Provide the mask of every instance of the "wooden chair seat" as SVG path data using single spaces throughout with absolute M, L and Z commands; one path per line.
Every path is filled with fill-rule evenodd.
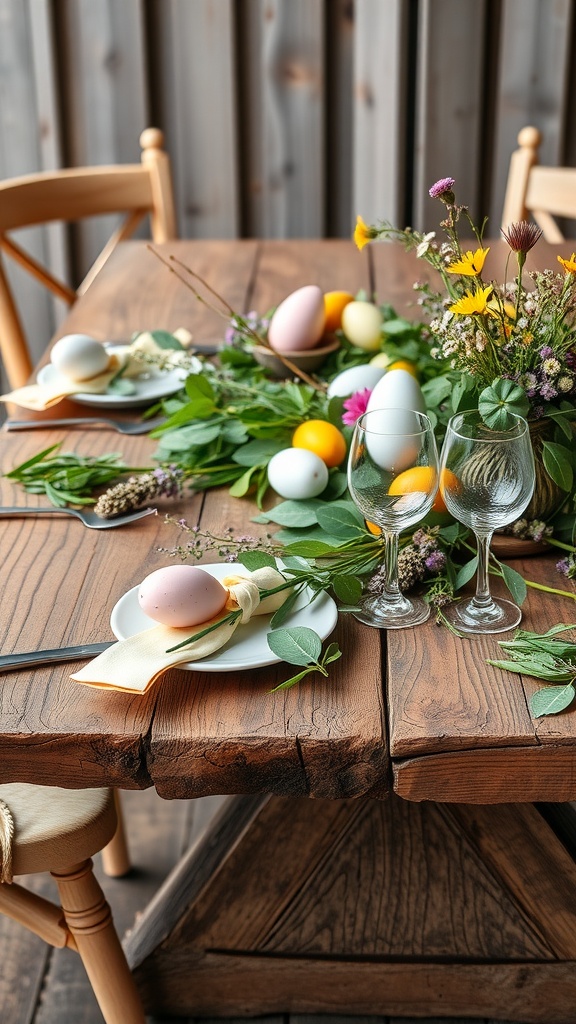
M 12 869 L 15 876 L 50 871 L 57 884 L 61 905 L 54 904 L 17 883 L 0 883 L 0 910 L 56 947 L 68 946 L 80 954 L 106 1024 L 144 1024 L 145 1019 L 140 1000 L 112 919 L 110 909 L 92 869 L 91 856 L 102 849 L 114 836 L 117 824 L 113 791 L 100 789 L 73 791 L 22 784 L 0 785 L 0 799 L 9 809 L 14 825 L 12 848 Z
M 525 126 L 518 135 L 519 149 L 512 154 L 505 196 L 501 226 L 505 228 L 512 223 L 533 218 L 542 230 L 544 239 L 554 244 L 564 241 L 564 236 L 554 218 L 561 217 L 576 219 L 576 168 L 540 166 L 538 153 L 542 138 L 540 131 L 533 126 Z
M 148 128 L 140 136 L 141 164 L 82 167 L 32 174 L 0 182 L 0 354 L 12 389 L 24 385 L 32 373 L 32 363 L 19 311 L 3 265 L 2 255 L 9 257 L 57 297 L 70 305 L 84 292 L 119 242 L 130 237 L 144 217 L 149 215 L 151 235 L 155 242 L 166 242 L 177 237 L 176 221 L 170 161 L 163 148 L 164 138 L 160 129 Z M 122 212 L 124 219 L 109 240 L 79 287 L 75 289 L 57 277 L 17 243 L 12 234 L 17 229 L 54 222 L 77 222 L 85 218 Z

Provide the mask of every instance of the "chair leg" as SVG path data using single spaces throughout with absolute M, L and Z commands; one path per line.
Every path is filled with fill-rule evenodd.
M 131 865 L 128 848 L 119 791 L 114 789 L 114 798 L 118 823 L 116 831 L 112 839 L 102 851 L 102 866 L 105 874 L 110 877 L 120 877 L 126 875 L 131 869 Z
M 99 884 L 92 871 L 92 860 L 87 860 L 62 872 L 52 872 L 58 888 L 66 922 L 72 933 L 106 1024 L 145 1024 L 145 1017 L 137 990 L 112 920 L 111 912 Z

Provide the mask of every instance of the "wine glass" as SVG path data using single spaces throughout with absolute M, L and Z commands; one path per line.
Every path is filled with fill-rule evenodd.
M 475 596 L 468 603 L 458 602 L 445 609 L 444 616 L 459 630 L 469 633 L 490 634 L 506 631 L 519 624 L 522 612 L 513 601 L 493 598 L 490 593 L 488 571 L 490 541 L 494 530 L 510 523 L 520 516 L 530 502 L 535 480 L 534 460 L 528 425 L 522 417 L 511 414 L 513 423 L 507 430 L 493 430 L 486 426 L 477 410 L 454 415 L 449 422 L 441 454 L 441 490 L 447 508 L 454 518 L 473 530 L 477 540 L 478 564 Z
M 400 409 L 376 409 L 363 414 L 356 423 L 348 461 L 348 482 L 351 496 L 365 518 L 380 528 L 384 543 L 385 582 L 383 593 L 364 595 L 354 616 L 365 624 L 382 628 L 403 628 L 424 622 L 430 615 L 429 605 L 421 599 L 409 599 L 399 590 L 397 565 L 399 533 L 422 519 L 431 509 L 438 487 L 438 456 L 432 424 L 426 415 L 416 411 Z

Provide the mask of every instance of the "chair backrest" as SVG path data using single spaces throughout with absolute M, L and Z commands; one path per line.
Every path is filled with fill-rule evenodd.
M 576 168 L 565 168 L 542 166 L 538 164 L 538 151 L 542 137 L 540 131 L 536 127 L 527 126 L 521 130 L 518 136 L 519 149 L 512 154 L 511 158 L 502 218 L 502 228 L 512 223 L 532 218 L 541 228 L 546 241 L 554 243 L 562 242 L 564 237 L 553 216 L 576 218 Z
M 163 134 L 159 129 L 148 128 L 140 136 L 141 164 L 85 167 L 38 173 L 0 182 L 0 251 L 11 257 L 53 293 L 71 305 L 86 288 L 119 242 L 131 236 L 142 219 L 149 214 L 153 241 L 162 242 L 177 238 L 174 198 L 169 157 L 163 149 Z M 10 232 L 19 228 L 56 221 L 71 222 L 92 216 L 123 212 L 126 217 L 110 239 L 78 289 L 74 290 L 59 280 L 26 252 L 10 236 Z M 32 372 L 32 363 L 19 313 L 0 258 L 0 353 L 11 387 L 24 385 Z

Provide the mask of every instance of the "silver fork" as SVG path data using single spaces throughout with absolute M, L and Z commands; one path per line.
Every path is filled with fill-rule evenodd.
M 0 517 L 20 517 L 50 515 L 70 515 L 78 518 L 90 529 L 108 529 L 117 527 L 127 524 L 156 513 L 156 508 L 148 508 L 141 510 L 107 519 L 101 517 L 92 512 L 70 508 L 44 507 L 0 507 Z
M 94 417 L 35 420 L 6 420 L 6 428 L 10 431 L 20 431 L 32 429 L 49 429 L 57 427 L 68 427 L 102 425 L 107 426 L 122 434 L 134 435 L 146 433 L 165 422 L 165 416 L 159 416 L 152 419 L 139 421 L 123 421 L 105 417 Z

